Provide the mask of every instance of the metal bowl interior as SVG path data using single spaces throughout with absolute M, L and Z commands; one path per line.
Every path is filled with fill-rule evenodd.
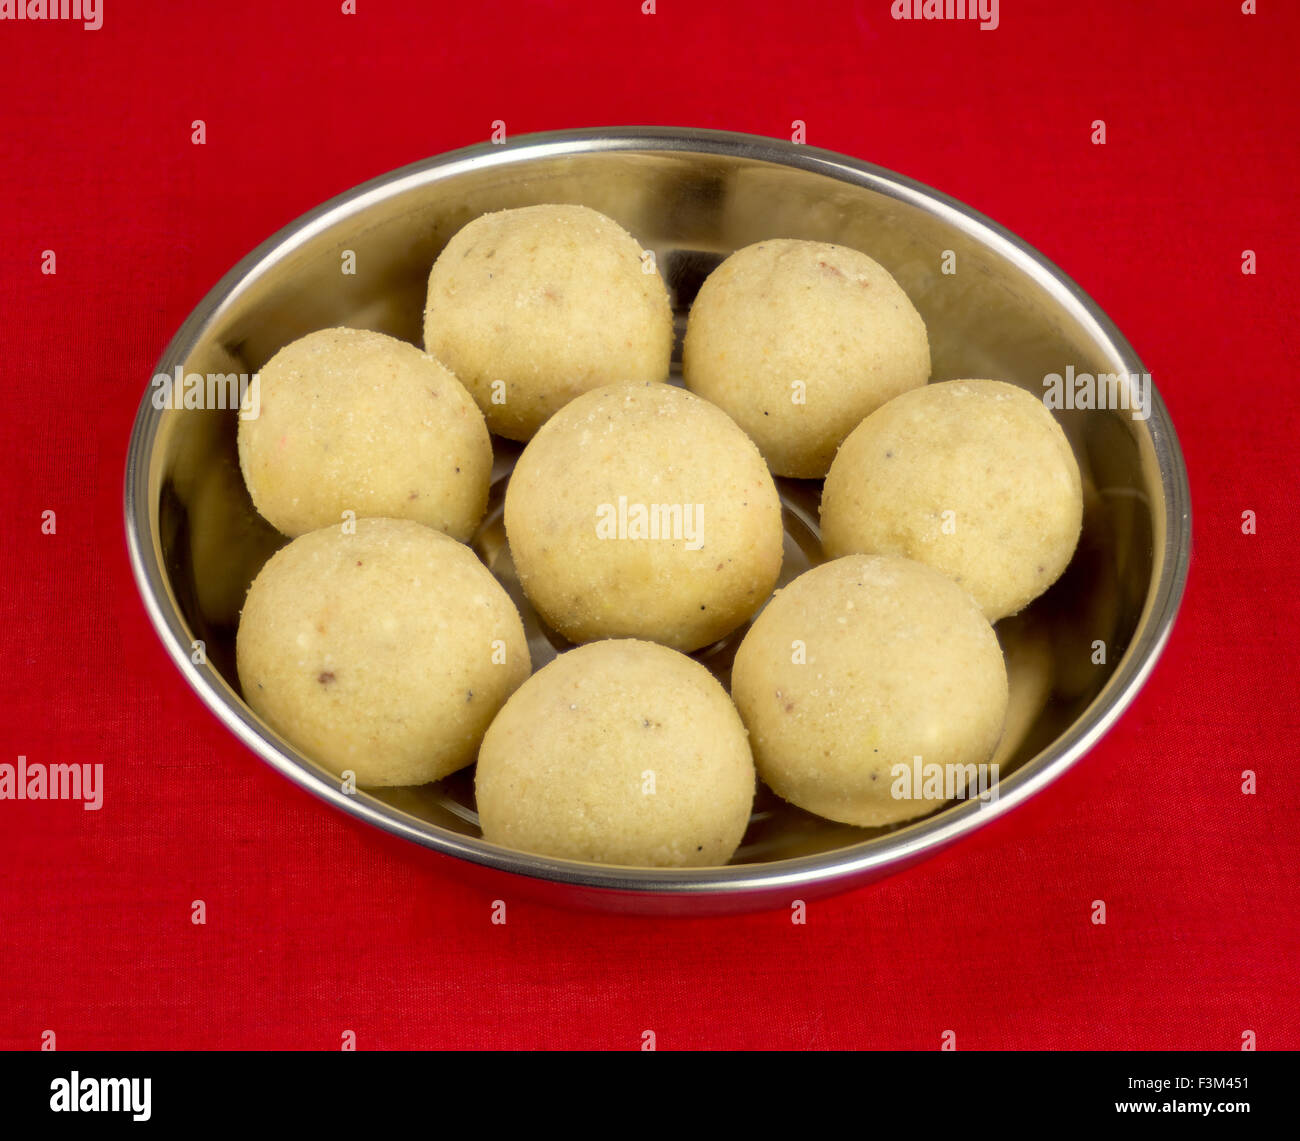
M 1084 475 L 1086 523 L 1066 575 L 1022 614 L 998 624 L 1012 694 L 996 799 L 952 802 L 905 826 L 862 830 L 817 819 L 761 790 L 743 848 L 725 869 L 631 869 L 540 858 L 496 847 L 481 840 L 472 801 L 472 769 L 423 788 L 346 792 L 336 779 L 271 731 L 243 703 L 234 666 L 234 634 L 246 589 L 265 560 L 285 541 L 254 512 L 240 477 L 235 448 L 236 410 L 155 408 L 151 389 L 143 399 L 128 453 L 125 523 L 134 572 L 150 616 L 176 664 L 207 705 L 254 751 L 295 782 L 362 820 L 466 861 L 464 867 L 551 901 L 618 911 L 692 913 L 754 909 L 839 890 L 911 863 L 1011 807 L 1053 779 L 1095 742 L 1135 694 L 1163 645 L 1180 600 L 1190 549 L 1190 512 L 1185 471 L 1172 425 L 1154 388 L 1147 419 L 1123 409 L 1058 411 Z M 315 329 L 343 325 L 378 330 L 419 344 L 427 271 L 444 244 L 466 222 L 487 211 L 544 202 L 585 204 L 615 218 L 653 252 L 674 297 L 680 334 L 690 302 L 710 269 L 735 248 L 766 238 L 791 237 L 842 243 L 868 252 L 898 279 L 928 323 L 935 380 L 968 377 L 1005 379 L 1041 396 L 1049 373 L 1145 375 L 1133 350 L 1094 303 L 1037 252 L 961 204 L 879 168 L 805 146 L 727 133 L 644 128 L 556 133 L 471 148 L 396 171 L 333 200 L 288 226 L 238 264 L 190 315 L 160 360 L 155 373 L 253 374 L 284 344 Z M 565 646 L 538 622 L 514 579 L 500 518 L 501 493 L 519 447 L 498 439 L 492 503 L 474 544 L 524 612 L 536 668 Z M 820 484 L 780 481 L 788 528 L 784 582 L 820 559 L 816 522 Z M 740 632 L 697 655 L 725 681 Z M 342 272 L 348 252 L 355 256 L 355 273 Z

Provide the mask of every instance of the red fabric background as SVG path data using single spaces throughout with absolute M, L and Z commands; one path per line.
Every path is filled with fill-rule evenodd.
M 1248 1029 L 1262 1048 L 1298 1047 L 1296 558 L 1297 98 L 1294 64 L 1300 6 L 1269 0 L 1247 17 L 1236 0 L 1002 0 L 1000 28 L 891 21 L 888 0 L 819 5 L 659 0 L 653 16 L 636 0 L 591 4 L 405 3 L 363 0 L 352 17 L 334 0 L 200 4 L 106 0 L 104 29 L 0 22 L 0 483 L 3 487 L 0 760 L 105 763 L 106 806 L 0 802 L 0 1047 L 33 1049 L 51 1028 L 61 1048 L 336 1048 L 349 1028 L 361 1047 L 637 1047 L 652 1028 L 661 1047 L 937 1047 L 948 1029 L 960 1048 L 1237 1047 Z M 1129 713 L 1092 754 L 1030 804 L 908 873 L 811 907 L 806 927 L 778 912 L 728 920 L 611 919 L 513 902 L 506 927 L 489 923 L 490 899 L 452 863 L 334 813 L 263 766 L 206 712 L 166 659 L 140 607 L 125 558 L 120 505 L 125 442 L 155 359 L 179 323 L 221 273 L 271 232 L 329 196 L 398 165 L 485 138 L 499 118 L 513 135 L 554 127 L 646 123 L 715 127 L 788 137 L 792 119 L 807 121 L 807 142 L 865 158 L 943 189 L 997 219 L 1061 264 L 1117 321 L 1150 367 L 1178 428 L 1190 467 L 1197 543 L 1186 603 L 1163 660 Z M 194 118 L 207 120 L 207 146 L 189 143 Z M 40 274 L 42 250 L 57 251 L 57 276 Z M 58 511 L 57 535 L 41 534 L 42 510 Z M 1089 142 L 1095 118 L 1107 120 L 1107 146 Z M 1242 250 L 1257 251 L 1258 275 L 1241 274 Z M 1092 900 L 1107 901 L 1108 924 L 1090 923 Z M 202 898 L 209 922 L 191 925 L 190 901 Z M 1240 792 L 1245 768 L 1258 772 L 1258 794 Z M 1242 534 L 1242 511 L 1257 512 L 1258 534 Z

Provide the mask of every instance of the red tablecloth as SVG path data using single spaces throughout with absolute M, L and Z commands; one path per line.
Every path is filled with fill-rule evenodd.
M 106 0 L 100 31 L 59 22 L 0 22 L 0 469 L 3 486 L 0 760 L 105 765 L 105 805 L 0 802 L 0 1048 L 35 1048 L 53 1030 L 60 1048 L 337 1047 L 350 1029 L 361 1047 L 639 1047 L 648 1028 L 660 1047 L 936 1047 L 949 1029 L 960 1047 L 1234 1047 L 1252 1030 L 1260 1047 L 1300 1047 L 1297 905 L 1296 471 L 1297 179 L 1296 4 L 1261 0 L 1253 17 L 1235 0 L 1004 0 L 996 31 L 967 22 L 895 22 L 889 0 L 820 5 L 670 0 L 524 4 L 359 2 L 352 16 L 335 0 L 192 4 Z M 1197 543 L 1185 605 L 1164 657 L 1131 710 L 1093 753 L 1034 801 L 935 859 L 886 881 L 812 906 L 802 927 L 781 911 L 728 920 L 611 919 L 515 903 L 505 926 L 490 923 L 490 901 L 453 863 L 336 814 L 271 771 L 224 731 L 171 667 L 141 609 L 125 558 L 120 506 L 124 450 L 138 399 L 169 336 L 221 272 L 278 227 L 336 192 L 409 161 L 486 138 L 498 118 L 512 135 L 555 127 L 646 123 L 716 127 L 785 137 L 803 119 L 809 142 L 870 160 L 945 190 L 1010 227 L 1066 269 L 1113 316 L 1150 367 L 1178 428 L 1190 468 Z M 193 120 L 206 121 L 207 145 L 191 145 Z M 1093 900 L 1107 901 L 1107 924 L 1091 923 Z M 1106 145 L 1090 142 L 1095 119 L 1106 120 Z M 1256 251 L 1258 273 L 1242 275 L 1245 249 Z M 1257 793 L 1242 794 L 1243 770 L 1257 773 Z

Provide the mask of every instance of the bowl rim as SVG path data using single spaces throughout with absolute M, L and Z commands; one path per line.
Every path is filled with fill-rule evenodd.
M 210 711 L 250 750 L 296 784 L 343 811 L 389 833 L 482 867 L 571 887 L 639 895 L 750 895 L 844 881 L 845 887 L 929 856 L 1029 799 L 1073 765 L 1110 729 L 1142 687 L 1166 644 L 1184 592 L 1191 554 L 1191 508 L 1187 471 L 1173 424 L 1153 383 L 1151 416 L 1144 422 L 1156 457 L 1164 503 L 1164 549 L 1128 648 L 1100 692 L 1060 737 L 1001 780 L 995 801 L 965 800 L 893 832 L 824 852 L 757 863 L 708 868 L 654 869 L 595 864 L 517 852 L 422 820 L 363 793 L 349 794 L 327 773 L 264 727 L 219 673 L 191 660 L 192 640 L 158 556 L 155 507 L 149 496 L 153 447 L 163 412 L 153 407 L 147 384 L 126 451 L 124 518 L 130 566 L 147 615 L 174 664 Z M 1115 324 L 1073 280 L 1024 240 L 969 206 L 920 182 L 851 156 L 787 140 L 713 129 L 643 126 L 569 129 L 523 135 L 498 143 L 484 142 L 430 157 L 388 172 L 333 197 L 278 230 L 233 266 L 190 312 L 161 355 L 153 373 L 170 375 L 189 355 L 203 331 L 263 268 L 371 203 L 472 169 L 580 153 L 664 151 L 720 155 L 799 169 L 862 186 L 935 215 L 1011 263 L 1057 301 L 1094 342 L 1110 348 L 1127 373 L 1148 372 Z

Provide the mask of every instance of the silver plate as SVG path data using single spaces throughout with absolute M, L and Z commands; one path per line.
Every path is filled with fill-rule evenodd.
M 1023 613 L 998 625 L 1012 684 L 997 799 L 953 803 L 902 827 L 858 829 L 814 818 L 761 789 L 745 842 L 731 866 L 709 869 L 632 869 L 537 857 L 488 844 L 480 838 L 472 798 L 472 769 L 425 788 L 345 793 L 333 776 L 270 731 L 243 703 L 234 667 L 234 635 L 246 588 L 267 557 L 285 541 L 257 516 L 242 484 L 235 455 L 235 412 L 155 409 L 150 388 L 140 406 L 127 457 L 125 519 L 131 562 L 149 615 L 175 663 L 206 704 L 240 740 L 291 780 L 363 821 L 456 858 L 493 892 L 603 910 L 663 914 L 725 913 L 782 905 L 859 885 L 927 856 L 1036 793 L 1088 750 L 1132 701 L 1164 644 L 1181 598 L 1190 554 L 1190 507 L 1186 473 L 1172 424 L 1154 388 L 1149 420 L 1121 411 L 1059 411 L 1085 479 L 1085 529 L 1072 564 L 1059 583 Z M 379 330 L 419 344 L 427 271 L 444 244 L 466 222 L 487 211 L 538 203 L 582 203 L 612 216 L 652 250 L 674 295 L 680 329 L 688 304 L 709 270 L 735 248 L 766 238 L 793 237 L 841 243 L 866 251 L 894 274 L 928 323 L 935 380 L 984 376 L 1014 382 L 1041 396 L 1044 376 L 1065 371 L 1144 375 L 1141 360 L 1098 307 L 1046 259 L 1002 228 L 950 198 L 875 166 L 806 146 L 732 133 L 659 128 L 554 132 L 450 153 L 383 176 L 320 206 L 272 237 L 226 275 L 183 323 L 154 372 L 254 373 L 283 345 L 315 329 L 343 325 Z M 501 492 L 519 446 L 498 440 L 492 504 L 474 544 L 522 607 L 537 667 L 564 646 L 538 622 L 514 578 L 500 522 Z M 785 582 L 818 559 L 816 483 L 780 480 L 787 526 Z M 725 681 L 740 632 L 698 655 Z M 340 273 L 343 253 L 356 253 L 356 275 Z M 205 642 L 207 664 L 191 661 L 194 640 Z M 1107 646 L 1107 664 L 1092 664 L 1096 641 Z M 945 250 L 955 257 L 956 274 L 941 273 Z

